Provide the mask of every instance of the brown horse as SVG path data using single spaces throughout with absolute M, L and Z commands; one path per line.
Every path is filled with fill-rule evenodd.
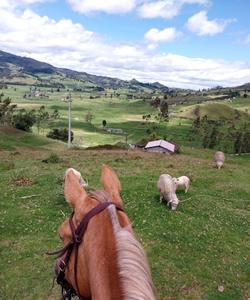
M 135 237 L 129 220 L 122 208 L 123 204 L 120 195 L 121 187 L 120 182 L 115 172 L 105 164 L 102 168 L 102 175 L 101 180 L 104 190 L 90 194 L 88 194 L 81 183 L 81 174 L 72 168 L 67 170 L 65 174 L 64 191 L 65 198 L 74 211 L 70 219 L 65 220 L 59 229 L 59 234 L 65 246 L 59 254 L 56 264 L 56 273 L 59 278 L 59 283 L 65 282 L 69 285 L 68 291 L 74 290 L 80 299 L 109 300 L 148 300 L 155 299 L 154 289 L 146 256 L 142 247 Z M 88 219 L 87 225 L 83 219 Z M 68 296 L 65 294 L 64 299 Z

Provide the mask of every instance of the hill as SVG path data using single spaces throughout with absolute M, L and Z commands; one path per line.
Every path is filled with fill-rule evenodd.
M 213 120 L 231 120 L 235 118 L 236 116 L 240 119 L 244 119 L 248 118 L 249 120 L 249 115 L 246 113 L 233 108 L 225 104 L 221 103 L 207 103 L 205 104 L 195 105 L 189 106 L 186 110 L 179 114 L 180 117 L 190 119 L 195 119 L 199 113 L 200 117 L 202 117 L 206 115 L 207 115 L 208 119 Z
M 0 151 L 5 150 L 16 150 L 20 148 L 29 148 L 34 150 L 48 147 L 59 149 L 65 147 L 59 142 L 57 142 L 42 136 L 40 136 L 10 127 L 1 127 L 0 125 Z
M 247 84 L 244 84 L 240 86 L 236 87 L 237 89 L 250 91 L 250 83 L 245 83 Z
M 42 86 L 55 87 L 53 86 L 63 87 L 65 82 L 70 79 L 75 86 L 80 86 L 80 83 L 101 91 L 105 88 L 109 88 L 113 89 L 124 88 L 130 89 L 134 91 L 141 91 L 152 92 L 157 91 L 164 92 L 168 92 L 169 88 L 157 82 L 153 83 L 142 83 L 136 80 L 125 81 L 117 78 L 113 78 L 105 76 L 100 76 L 89 74 L 85 72 L 79 72 L 64 68 L 57 68 L 47 63 L 38 61 L 27 57 L 22 57 L 2 51 L 0 51 L 0 75 L 5 83 L 20 84 L 18 83 L 26 84 L 34 84 Z

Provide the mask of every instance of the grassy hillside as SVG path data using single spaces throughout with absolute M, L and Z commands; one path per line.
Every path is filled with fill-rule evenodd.
M 187 107 L 180 115 L 182 117 L 190 119 L 194 119 L 197 117 L 195 113 L 196 110 L 199 109 L 199 113 L 201 117 L 207 115 L 208 119 L 213 120 L 230 120 L 234 119 L 236 114 L 239 114 L 239 118 L 242 119 L 249 119 L 249 115 L 246 113 L 235 109 L 231 107 L 227 104 L 221 103 L 205 103 L 207 104 L 203 104 L 191 106 Z
M 21 147 L 21 148 L 40 149 L 47 146 L 52 147 L 56 149 L 61 148 L 63 148 L 63 144 L 59 142 L 54 142 L 53 140 L 40 136 L 30 133 L 15 129 L 16 128 L 2 127 L 0 125 L 0 151 L 3 150 L 13 150 L 17 149 Z
M 1 234 L 0 249 L 1 253 L 0 274 L 1 285 L 0 290 L 1 299 L 9 300 L 18 299 L 32 300 L 59 299 L 61 290 L 57 285 L 51 291 L 54 259 L 45 255 L 46 251 L 60 247 L 61 243 L 57 233 L 57 228 L 69 214 L 70 210 L 63 197 L 62 180 L 66 168 L 71 166 L 81 171 L 84 178 L 88 179 L 91 188 L 101 188 L 99 183 L 101 164 L 106 163 L 113 167 L 119 175 L 122 186 L 122 194 L 126 211 L 134 225 L 134 228 L 148 255 L 159 300 L 181 299 L 235 300 L 250 298 L 249 273 L 249 245 L 247 239 L 250 222 L 249 214 L 250 184 L 250 156 L 227 156 L 225 167 L 219 171 L 212 167 L 212 152 L 184 147 L 181 155 L 175 156 L 129 151 L 57 151 L 61 162 L 44 164 L 42 160 L 48 157 L 53 149 L 35 148 L 19 148 L 18 152 L 4 150 L 0 144 L 0 163 L 1 217 L 0 222 Z M 188 175 L 191 179 L 190 191 L 186 194 L 180 190 L 177 194 L 181 202 L 176 212 L 169 211 L 165 205 L 159 203 L 159 195 L 156 189 L 156 181 L 161 173 L 168 173 L 174 176 Z M 223 286 L 224 292 L 218 292 L 218 286 Z

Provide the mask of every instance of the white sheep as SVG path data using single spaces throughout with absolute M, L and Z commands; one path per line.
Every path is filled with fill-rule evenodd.
M 190 179 L 186 176 L 182 176 L 178 178 L 175 178 L 174 176 L 173 180 L 177 188 L 180 187 L 184 187 L 185 191 L 186 194 L 189 188 L 190 183 Z
M 171 176 L 167 174 L 161 174 L 159 178 L 157 184 L 157 188 L 160 193 L 160 204 L 163 200 L 167 201 L 167 202 L 169 206 L 172 210 L 176 210 L 179 201 L 176 195 L 176 186 Z
M 221 151 L 217 151 L 214 156 L 214 161 L 217 168 L 220 169 L 223 165 L 225 161 L 225 156 L 223 152 Z

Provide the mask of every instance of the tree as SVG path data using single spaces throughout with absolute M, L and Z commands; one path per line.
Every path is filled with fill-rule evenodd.
M 218 144 L 219 131 L 218 130 L 217 126 L 214 126 L 210 135 L 210 139 L 208 147 L 212 149 Z
M 94 118 L 94 115 L 90 112 L 88 112 L 85 116 L 85 120 L 87 123 L 91 123 Z
M 107 124 L 106 120 L 103 120 L 102 123 L 103 127 L 106 127 Z
M 158 108 L 160 105 L 161 101 L 159 97 L 155 97 L 157 98 L 151 100 L 150 103 L 150 105 L 156 108 Z
M 48 122 L 49 126 L 53 125 L 54 122 L 60 118 L 60 114 L 58 110 L 56 108 L 49 116 Z
M 198 118 L 200 118 L 200 107 L 201 106 L 197 105 L 194 110 L 194 115 Z
M 41 126 L 43 128 L 46 122 L 47 123 L 49 119 L 49 114 L 46 110 L 45 112 L 45 107 L 44 105 L 39 108 L 39 109 L 36 113 L 36 123 L 38 134 L 39 134 Z
M 36 121 L 36 117 L 35 112 L 34 110 L 28 111 L 24 110 L 26 109 L 22 109 L 18 111 L 18 113 L 13 116 L 13 126 L 18 129 L 29 132 Z
M 161 116 L 164 120 L 168 120 L 169 116 L 168 105 L 167 101 L 163 100 L 160 102 L 160 110 Z
M 235 153 L 236 153 L 240 155 L 242 153 L 243 141 L 243 136 L 244 136 L 243 132 L 239 131 L 237 131 L 236 134 L 234 144 L 234 149 Z
M 16 105 L 15 104 L 11 104 L 11 98 L 7 97 L 8 98 L 3 99 L 4 95 L 2 92 L 0 95 L 0 125 L 7 126 L 11 126 L 13 118 L 13 114 L 16 107 Z

